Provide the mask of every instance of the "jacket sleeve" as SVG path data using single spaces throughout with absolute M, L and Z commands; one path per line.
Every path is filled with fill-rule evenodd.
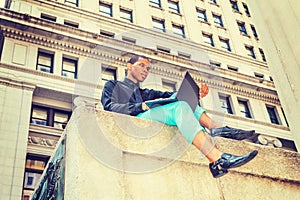
M 120 102 L 120 98 L 123 98 L 119 96 L 118 91 L 114 91 L 119 89 L 116 87 L 117 81 L 108 81 L 105 85 L 103 89 L 101 100 L 104 110 L 135 116 L 140 113 L 143 112 L 142 105 L 142 103 L 140 103 Z
M 164 92 L 156 90 L 150 89 L 144 89 L 141 91 L 141 95 L 143 99 L 143 101 L 152 100 L 162 98 L 167 98 L 171 97 L 174 93 L 175 92 Z

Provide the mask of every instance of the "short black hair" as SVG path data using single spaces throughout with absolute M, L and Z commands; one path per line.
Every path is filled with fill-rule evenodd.
M 146 59 L 150 61 L 148 57 L 140 55 L 134 55 L 126 62 L 129 63 L 133 64 L 138 61 L 139 58 Z

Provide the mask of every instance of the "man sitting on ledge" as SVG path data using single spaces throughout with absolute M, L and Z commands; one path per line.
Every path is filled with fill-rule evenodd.
M 255 150 L 244 155 L 240 156 L 224 153 L 217 149 L 211 141 L 210 136 L 206 134 L 206 128 L 210 130 L 211 137 L 217 136 L 241 140 L 250 137 L 254 134 L 254 130 L 248 131 L 227 127 L 221 127 L 216 123 L 207 115 L 205 110 L 198 105 L 194 113 L 189 105 L 189 104 L 183 101 L 178 101 L 150 109 L 145 103 L 145 101 L 160 98 L 168 98 L 174 94 L 171 92 L 165 92 L 149 89 L 142 89 L 139 87 L 139 83 L 144 81 L 148 76 L 150 69 L 150 62 L 148 58 L 143 56 L 135 55 L 127 62 L 127 67 L 128 71 L 127 76 L 122 82 L 114 80 L 109 81 L 105 84 L 102 95 L 101 101 L 105 110 L 126 114 L 160 122 L 170 125 L 176 125 L 188 142 L 191 143 L 204 154 L 209 161 L 209 168 L 214 178 L 217 178 L 227 173 L 230 168 L 238 167 L 245 164 L 251 160 L 257 155 L 258 151 Z M 199 85 L 199 94 L 201 98 L 206 96 L 208 93 L 208 86 L 203 83 Z

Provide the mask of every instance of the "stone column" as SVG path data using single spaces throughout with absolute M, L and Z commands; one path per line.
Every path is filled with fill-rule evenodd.
M 279 0 L 265 0 L 263 1 L 248 1 L 249 7 L 258 30 L 258 34 L 261 35 L 260 40 L 263 45 L 267 60 L 278 94 L 286 115 L 294 141 L 299 152 L 300 149 L 300 133 L 299 135 L 300 125 L 299 121 L 300 115 L 300 80 L 299 76 L 300 72 L 300 61 L 299 57 L 300 51 L 300 45 L 299 47 L 300 40 L 299 36 L 300 32 L 299 26 L 300 12 L 299 14 L 300 6 L 300 2 L 297 0 L 287 0 L 283 3 Z
M 19 200 L 21 199 L 23 183 L 25 159 L 26 159 L 27 141 L 28 136 L 30 115 L 33 91 L 35 87 L 34 85 L 20 81 L 10 79 L 6 77 L 0 77 L 0 150 L 0 199 L 14 199 Z

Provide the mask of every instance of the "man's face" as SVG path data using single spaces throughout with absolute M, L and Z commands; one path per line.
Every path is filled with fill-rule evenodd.
M 127 78 L 128 78 L 134 82 L 136 83 L 141 82 L 143 82 L 147 77 L 149 73 L 150 69 L 150 63 L 148 59 L 140 58 L 133 64 L 128 63 L 128 74 Z

